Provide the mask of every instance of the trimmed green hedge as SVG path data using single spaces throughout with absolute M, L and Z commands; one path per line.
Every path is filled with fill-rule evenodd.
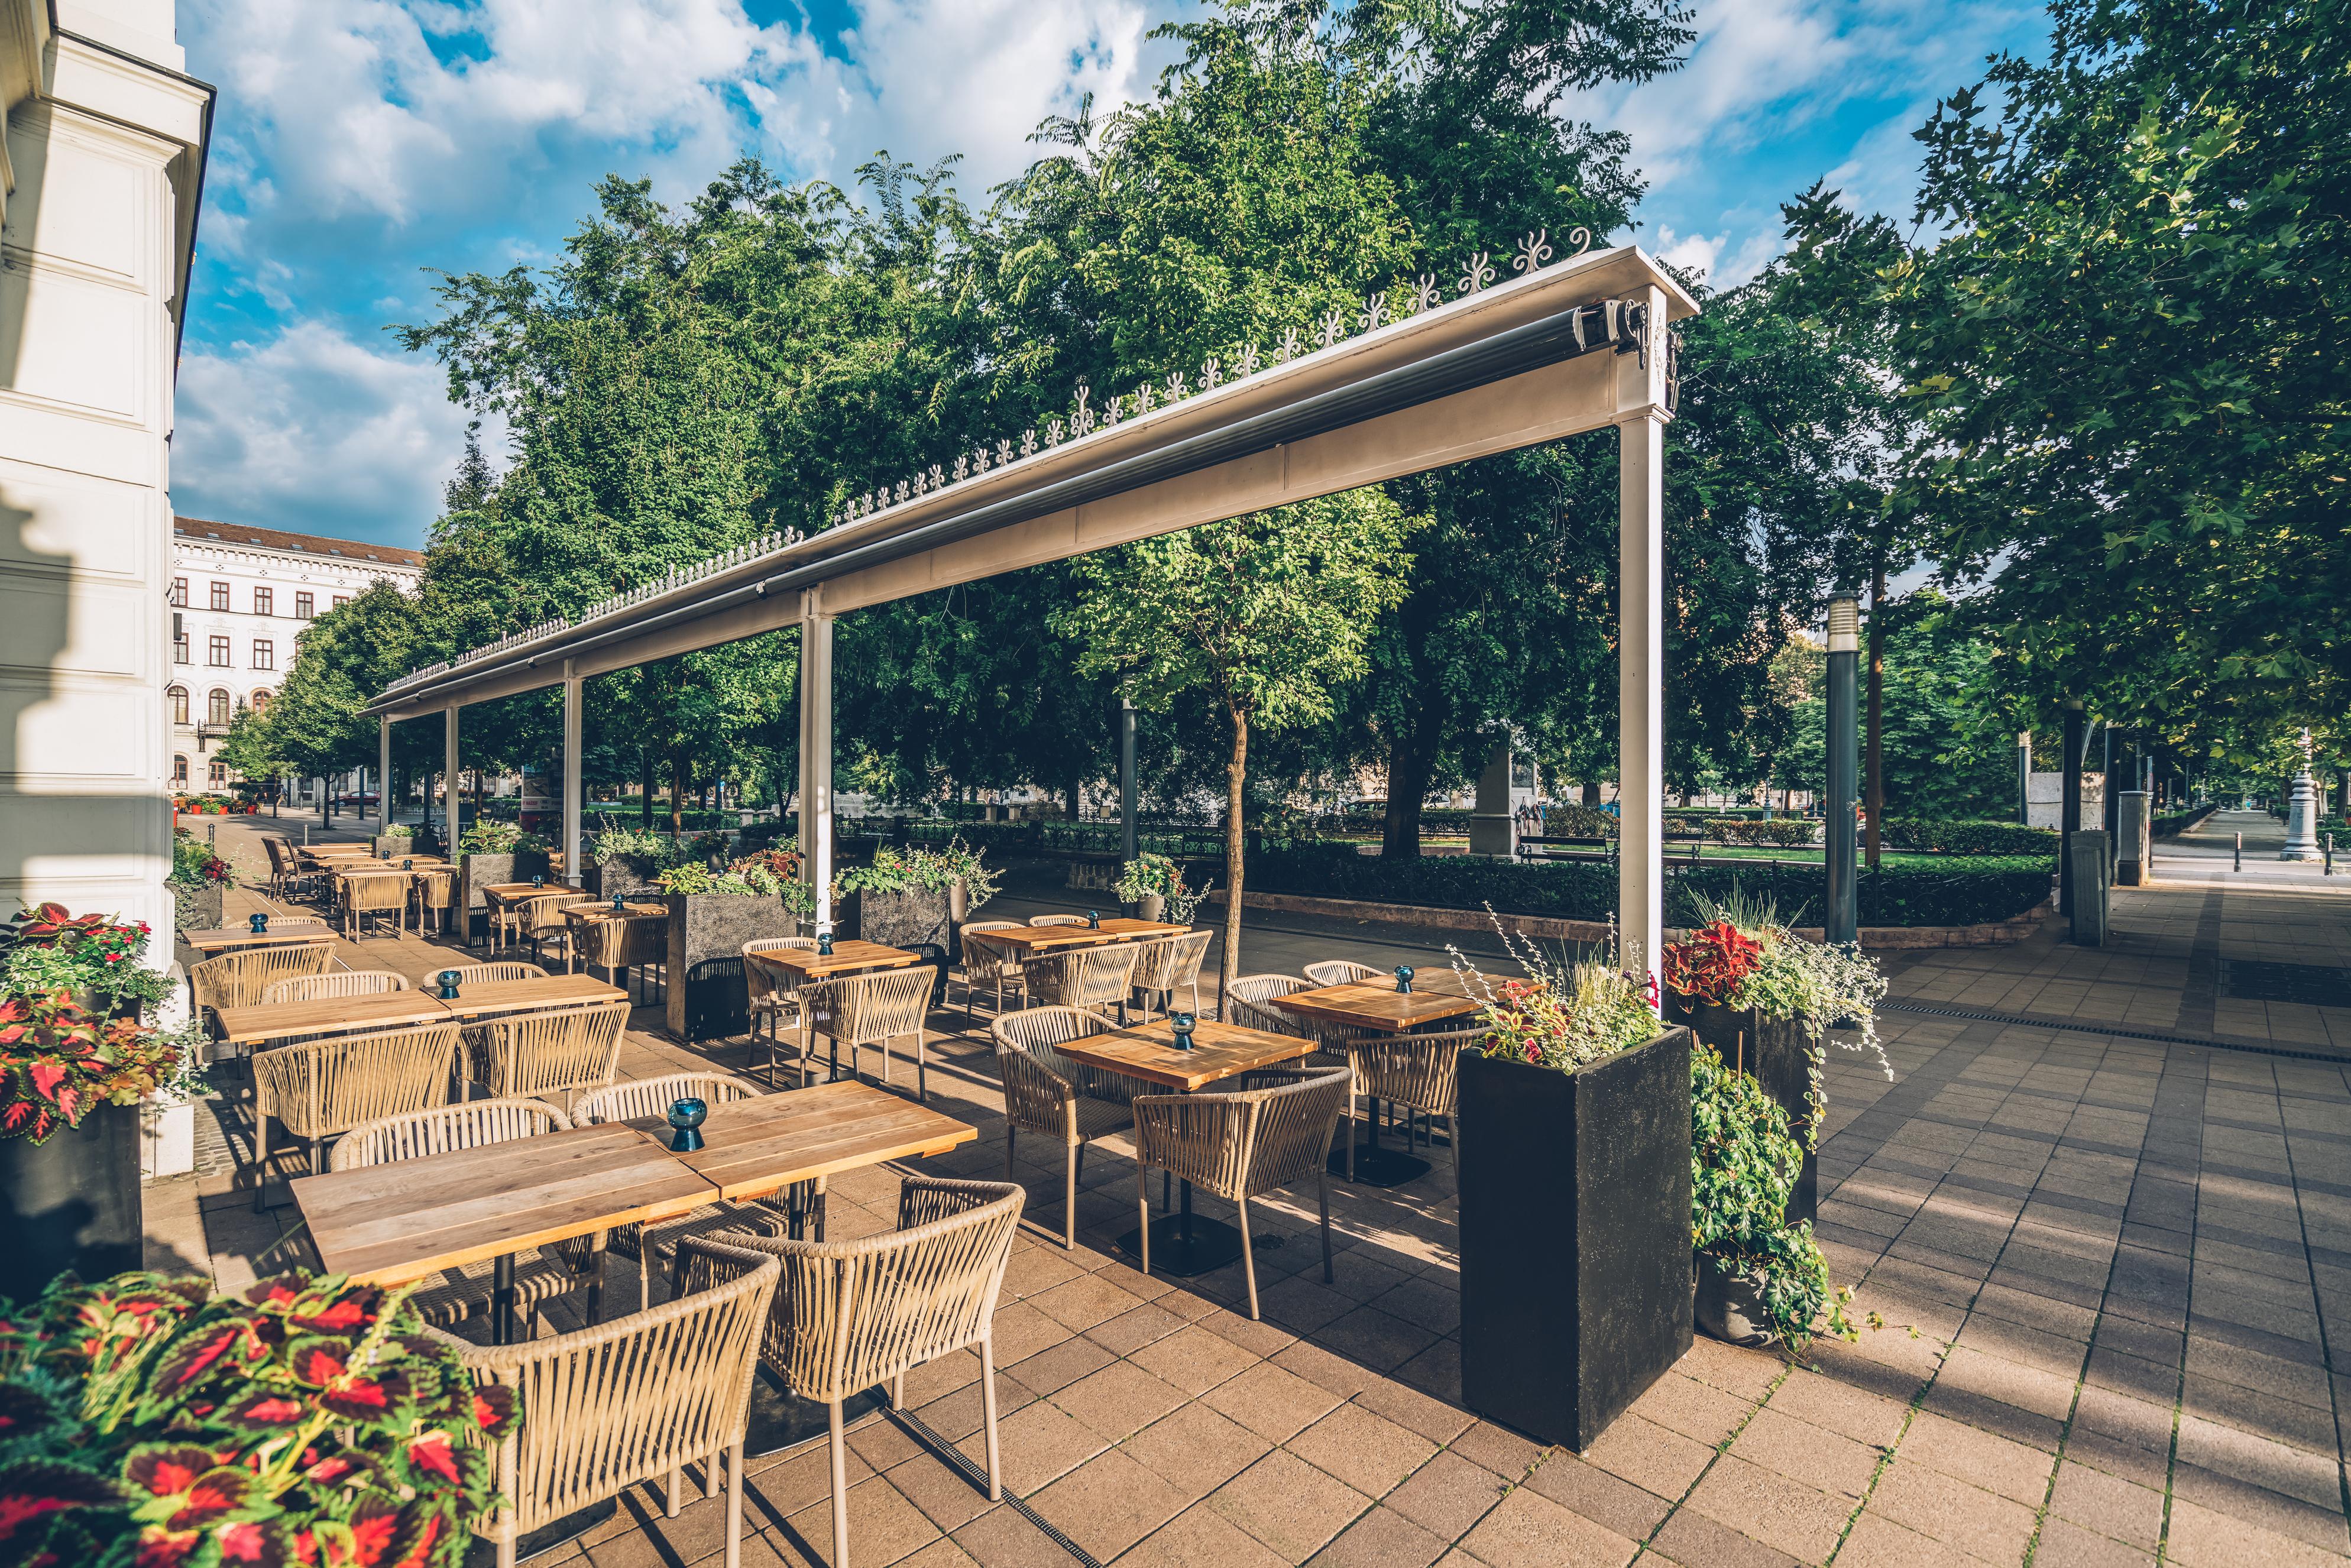
M 2151 824 L 2151 831 L 2156 838 L 2172 837 L 2190 828 L 2218 809 L 2209 804 L 2180 812 L 2170 813 L 2154 818 Z
M 2029 827 L 2009 822 L 1950 821 L 1888 816 L 1883 823 L 1882 841 L 1886 847 L 1900 850 L 1938 852 L 1954 855 L 1984 856 L 2043 854 L 2053 863 L 2059 846 L 2059 834 L 2053 830 Z
M 1859 868 L 1856 887 L 1857 923 L 1864 926 L 1973 925 L 1998 922 L 2030 911 L 2049 898 L 2053 862 L 2029 856 L 1977 858 L 1944 865 Z M 1776 903 L 1782 918 L 1792 924 L 1819 925 L 1826 905 L 1826 869 L 1823 865 L 1751 862 L 1744 863 L 1719 862 L 1673 871 L 1667 882 L 1667 923 L 1688 924 L 1695 916 L 1687 894 L 1697 891 L 1721 901 L 1737 889 L 1750 896 L 1768 895 Z
M 1760 846 L 1799 847 L 1811 845 L 1813 840 L 1817 825 L 1803 819 L 1781 818 L 1769 821 L 1743 818 L 1708 818 L 1704 824 L 1705 836 L 1716 842 Z

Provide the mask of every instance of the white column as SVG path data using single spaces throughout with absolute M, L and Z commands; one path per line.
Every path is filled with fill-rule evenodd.
M 582 791 L 580 777 L 583 722 L 580 677 L 575 674 L 573 661 L 566 660 L 563 685 L 562 824 L 560 847 L 563 856 L 563 879 L 580 885 L 584 868 L 580 857 L 581 810 Z
M 1647 305 L 1647 350 L 1617 356 L 1620 450 L 1620 590 L 1619 928 L 1625 967 L 1656 975 L 1662 950 L 1663 554 L 1662 485 L 1663 437 L 1666 423 L 1667 303 L 1663 291 L 1651 287 L 1627 300 Z
M 453 859 L 458 832 L 461 790 L 458 777 L 459 772 L 460 705 L 454 703 L 444 711 L 444 828 Z
M 390 786 L 391 747 L 391 720 L 388 716 L 381 716 L 380 719 L 378 753 L 379 799 L 378 831 L 380 836 L 390 828 L 392 819 L 392 792 Z
M 835 916 L 830 889 L 832 874 L 832 617 L 818 609 L 816 592 L 811 590 L 801 626 L 799 811 L 802 877 L 812 882 L 817 894 L 817 926 L 819 933 L 831 933 Z

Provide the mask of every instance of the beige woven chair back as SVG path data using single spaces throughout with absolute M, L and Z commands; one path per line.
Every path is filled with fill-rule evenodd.
M 569 1129 L 573 1124 L 557 1108 L 537 1099 L 507 1098 L 474 1101 L 434 1109 L 377 1118 L 351 1128 L 330 1152 L 329 1169 L 340 1171 L 420 1158 Z
M 1028 925 L 1032 927 L 1044 927 L 1082 925 L 1086 923 L 1083 916 L 1072 915 L 1047 915 L 1029 917 Z
M 341 900 L 347 912 L 355 915 L 387 913 L 405 909 L 410 879 L 404 875 L 369 873 L 339 878 Z
M 199 962 L 189 970 L 193 998 L 200 1011 L 257 1005 L 267 987 L 282 979 L 324 974 L 334 958 L 335 945 L 330 936 L 315 943 L 233 952 Z
M 571 1119 L 579 1125 L 664 1116 L 676 1100 L 697 1097 L 713 1106 L 758 1096 L 759 1089 L 746 1081 L 724 1074 L 678 1073 L 612 1083 L 580 1095 L 574 1103 Z
M 1143 990 L 1172 992 L 1182 988 L 1196 986 L 1200 967 L 1215 933 L 1205 929 L 1134 945 L 1136 958 L 1132 985 Z
M 1017 975 L 1020 970 L 1020 959 L 999 946 L 984 942 L 977 944 L 966 943 L 963 947 L 963 962 L 967 977 L 976 979 L 989 980 Z M 1021 923 L 1011 921 L 968 922 L 958 929 L 963 938 L 991 931 L 1025 929 Z
M 638 919 L 623 923 L 626 927 L 622 952 L 622 967 L 640 967 L 650 964 L 666 964 L 669 953 L 667 923 L 665 919 Z
M 1330 960 L 1305 966 L 1302 972 L 1316 988 L 1336 986 L 1360 980 L 1377 978 L 1381 971 L 1364 964 L 1344 960 Z
M 260 1000 L 265 1005 L 400 992 L 411 989 L 409 979 L 402 976 L 386 971 L 344 971 L 278 980 L 266 987 Z
M 324 931 L 329 928 L 331 923 L 323 916 L 289 915 L 273 913 L 270 916 L 270 928 L 277 930 L 290 929 L 317 930 Z
M 591 967 L 617 969 L 625 966 L 631 929 L 638 923 L 633 921 L 606 919 L 589 924 L 579 935 L 580 962 Z
M 705 1460 L 741 1437 L 761 1333 L 768 1323 L 779 1270 L 775 1259 L 745 1258 L 740 1274 L 726 1282 L 596 1327 L 508 1346 L 480 1346 L 446 1339 L 477 1380 L 516 1388 L 523 1419 L 497 1448 L 496 1485 L 509 1501 L 478 1531 L 506 1542 L 684 1465 Z
M 930 966 L 920 965 L 906 969 L 843 977 L 805 987 L 800 993 L 815 1030 L 844 1045 L 872 1044 L 919 1032 L 924 1029 L 936 973 Z
M 624 1002 L 489 1019 L 469 1030 L 475 1061 L 475 1076 L 497 1097 L 526 1096 L 605 1086 L 612 1082 L 629 1009 Z
M 1371 1036 L 1349 1040 L 1343 1047 L 1356 1078 L 1357 1092 L 1434 1114 L 1452 1116 L 1458 1099 L 1458 1060 L 1462 1051 L 1481 1046 L 1489 1032 L 1483 1027 L 1420 1034 Z
M 522 929 L 528 937 L 538 939 L 566 933 L 569 927 L 562 914 L 565 909 L 595 905 L 601 902 L 595 897 L 568 896 L 548 896 L 530 899 L 524 906 L 521 917 Z
M 1223 989 L 1224 1021 L 1264 1031 L 1310 1039 L 1310 1032 L 1297 1020 L 1267 1004 L 1270 998 L 1313 988 L 1305 979 L 1277 973 L 1238 977 Z
M 1323 1169 L 1336 1120 L 1347 1103 L 1350 1075 L 1344 1071 L 1307 1075 L 1270 1072 L 1251 1077 L 1273 1086 L 1186 1095 L 1140 1095 L 1135 1098 L 1136 1134 L 1141 1160 L 1226 1199 L 1251 1197 L 1311 1177 Z
M 747 963 L 744 967 L 748 999 L 755 1010 L 768 998 L 780 991 L 791 989 L 788 983 L 779 981 L 775 972 L 764 967 Z M 743 944 L 739 951 L 747 956 L 755 953 L 790 950 L 813 950 L 818 944 L 813 936 L 788 936 L 753 939 Z
M 1126 1001 L 1140 952 L 1136 944 L 1118 943 L 1031 960 L 1025 968 L 1029 997 L 1040 1004 L 1075 1007 L 1102 1007 Z
M 446 911 L 452 906 L 457 873 L 455 868 L 426 871 L 420 875 L 417 885 L 423 908 Z
M 291 866 L 291 857 L 283 841 L 274 837 L 266 837 L 262 840 L 271 872 L 275 874 L 287 872 Z
M 781 1260 L 783 1273 L 761 1354 L 796 1394 L 813 1400 L 841 1400 L 977 1341 L 993 1315 L 1025 1195 L 1017 1184 L 905 1177 L 902 1188 L 898 1230 L 854 1240 L 822 1242 L 743 1237 L 739 1246 Z M 687 1286 L 735 1264 L 696 1239 L 680 1243 Z
M 259 1113 L 275 1115 L 296 1136 L 316 1140 L 340 1134 L 366 1122 L 443 1105 L 450 1101 L 459 1030 L 455 1021 L 288 1044 L 256 1053 L 252 1060 Z
M 437 989 L 440 975 L 453 969 L 457 977 L 456 984 L 461 987 L 547 977 L 547 971 L 535 963 L 517 961 L 502 961 L 468 965 L 448 966 L 446 969 L 434 969 L 420 977 L 420 984 L 429 989 Z
M 989 1028 L 999 1058 L 1009 1052 L 1020 1053 L 1071 1084 L 1079 1092 L 1123 1102 L 1133 1095 L 1134 1082 L 1065 1057 L 1057 1048 L 1068 1042 L 1113 1031 L 1117 1025 L 1095 1011 L 1071 1006 L 1053 1005 L 1030 1008 L 1004 1014 L 992 1021 Z M 1025 1113 L 1024 1124 L 1061 1131 L 1059 1100 L 1051 1105 L 1009 1105 L 1008 1110 L 1019 1119 Z M 1015 1083 L 1015 1074 L 1001 1071 L 1008 1103 L 1024 1085 Z

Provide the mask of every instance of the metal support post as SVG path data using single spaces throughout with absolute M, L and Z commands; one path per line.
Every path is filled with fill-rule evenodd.
M 2030 826 L 2031 783 L 2032 765 L 2032 735 L 2030 731 L 2020 731 L 2017 736 L 2018 772 L 2019 791 L 2016 821 L 2022 826 Z
M 2060 908 L 2070 915 L 2074 903 L 2071 843 L 2080 826 L 2081 800 L 2081 770 L 2085 760 L 2086 715 L 2082 701 L 2069 698 L 2063 706 L 2064 726 L 2061 759 L 2060 886 Z
M 574 661 L 565 660 L 562 687 L 563 718 L 561 846 L 563 880 L 584 886 L 580 838 L 582 789 L 580 777 L 583 727 L 581 679 L 574 674 Z
M 1122 862 L 1132 862 L 1139 856 L 1136 714 L 1131 700 L 1122 694 L 1119 706 L 1119 776 Z
M 1857 601 L 1849 595 L 1830 601 L 1827 625 L 1826 749 L 1827 757 L 1825 843 L 1827 894 L 1823 935 L 1831 944 L 1857 941 L 1856 837 L 1857 737 L 1856 698 L 1859 633 Z
M 803 878 L 812 883 L 816 896 L 816 930 L 820 936 L 833 932 L 835 916 L 831 890 L 833 846 L 832 752 L 832 617 L 816 608 L 817 591 L 811 589 L 801 626 L 799 745 L 799 837 Z
M 461 787 L 459 783 L 460 754 L 460 705 L 453 703 L 445 711 L 444 793 L 444 810 L 446 841 L 453 857 L 459 835 Z
M 380 776 L 378 832 L 380 837 L 388 830 L 392 821 L 392 791 L 390 787 L 391 770 L 391 718 L 380 716 L 379 726 L 378 766 Z
M 1618 921 L 1624 967 L 1644 974 L 1655 974 L 1661 961 L 1663 917 L 1662 818 L 1663 543 L 1662 506 L 1663 418 L 1649 415 L 1620 423 L 1620 660 Z

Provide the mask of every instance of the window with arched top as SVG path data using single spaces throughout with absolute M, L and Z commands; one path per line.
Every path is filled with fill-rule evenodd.
M 259 689 L 251 694 L 248 699 L 248 705 L 256 715 L 265 714 L 272 698 L 272 695 L 267 689 Z
M 215 688 L 209 694 L 207 706 L 207 723 L 218 726 L 226 726 L 231 720 L 231 700 L 229 692 L 224 688 Z
M 172 720 L 174 724 L 183 726 L 189 723 L 190 716 L 189 694 L 185 688 L 175 685 L 168 689 L 167 695 L 171 706 Z

